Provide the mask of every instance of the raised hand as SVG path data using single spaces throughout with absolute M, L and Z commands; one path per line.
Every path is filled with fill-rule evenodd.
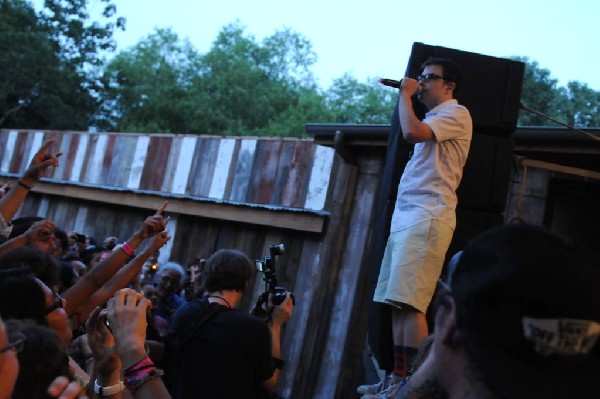
M 38 152 L 33 157 L 28 168 L 21 179 L 25 183 L 29 185 L 43 177 L 45 173 L 50 166 L 58 167 L 59 163 L 58 159 L 63 153 L 57 153 L 53 154 L 46 151 L 56 142 L 52 139 L 44 143 Z
M 102 313 L 98 306 L 92 312 L 86 321 L 87 341 L 94 356 L 95 366 L 99 376 L 106 380 L 110 380 L 111 376 L 116 373 L 116 380 L 121 369 L 121 363 L 115 348 L 115 341 L 113 336 L 104 323 L 106 319 L 106 312 Z M 110 381 L 105 385 L 112 385 L 115 381 Z
M 30 227 L 24 234 L 28 244 L 39 244 L 53 246 L 53 241 L 55 229 L 55 226 L 53 222 L 49 220 L 42 220 L 34 223 Z
M 149 251 L 154 252 L 158 250 L 164 246 L 171 238 L 172 237 L 168 235 L 166 231 L 162 231 L 154 237 L 149 246 Z
M 163 213 L 168 204 L 168 201 L 165 201 L 153 216 L 148 217 L 139 231 L 138 235 L 141 239 L 145 239 L 154 236 L 160 232 L 164 231 L 170 219 L 171 218 L 164 219 Z
M 138 361 L 142 359 L 146 356 L 145 349 L 145 345 L 147 321 L 146 318 L 147 311 L 151 306 L 151 302 L 136 291 L 131 289 L 126 288 L 117 292 L 113 298 L 108 301 L 107 309 L 108 313 L 108 318 L 116 343 L 116 347 L 123 362 L 123 367 L 126 368 Z

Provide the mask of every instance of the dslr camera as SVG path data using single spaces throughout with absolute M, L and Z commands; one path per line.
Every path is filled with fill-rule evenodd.
M 266 314 L 266 305 L 270 294 L 273 305 L 282 305 L 286 297 L 288 292 L 285 288 L 278 285 L 275 267 L 276 260 L 279 255 L 283 255 L 285 252 L 284 244 L 274 244 L 269 247 L 269 255 L 264 257 L 263 260 L 256 260 L 255 264 L 258 271 L 263 274 L 263 281 L 265 281 L 265 290 L 259 297 L 254 308 L 253 313 L 260 316 Z M 295 296 L 290 291 L 290 296 L 293 304 L 295 304 Z

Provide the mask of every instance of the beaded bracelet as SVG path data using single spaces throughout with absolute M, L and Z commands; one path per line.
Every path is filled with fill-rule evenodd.
M 156 377 L 160 377 L 164 375 L 164 371 L 155 367 L 152 368 L 152 369 L 146 372 L 137 374 L 133 376 L 125 376 L 124 381 L 125 386 L 133 393 L 138 389 L 144 384 L 150 380 Z

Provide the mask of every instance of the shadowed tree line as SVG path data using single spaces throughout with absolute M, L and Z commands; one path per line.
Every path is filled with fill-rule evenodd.
M 363 83 L 347 73 L 335 80 L 328 89 L 320 88 L 310 69 L 318 59 L 309 40 L 290 29 L 279 30 L 260 42 L 237 21 L 222 28 L 207 53 L 201 54 L 186 40 L 180 39 L 171 29 L 157 29 L 134 46 L 115 54 L 114 29 L 125 29 L 125 20 L 117 15 L 116 7 L 108 0 L 99 0 L 104 9 L 98 22 L 90 17 L 85 0 L 46 0 L 44 9 L 36 13 L 31 4 L 23 0 L 0 0 L 0 67 L 3 73 L 0 77 L 0 128 L 115 131 L 124 132 L 255 135 L 260 136 L 304 136 L 304 123 L 389 123 L 397 96 L 395 90 L 379 85 L 375 78 Z M 512 57 L 527 63 L 522 100 L 524 104 L 566 123 L 580 127 L 600 126 L 600 93 L 579 82 L 571 82 L 561 88 L 548 70 L 525 58 Z M 552 123 L 540 117 L 522 112 L 519 125 L 547 125 Z

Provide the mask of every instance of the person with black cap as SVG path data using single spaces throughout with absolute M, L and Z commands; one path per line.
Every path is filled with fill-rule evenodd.
M 438 295 L 433 347 L 427 359 L 398 394 L 397 398 L 528 398 L 584 398 L 597 396 L 600 391 L 600 347 L 597 343 L 600 331 L 600 263 L 584 248 L 539 226 L 517 224 L 493 229 L 481 235 L 456 256 L 454 264 L 450 269 L 447 283 L 440 281 L 442 288 Z

